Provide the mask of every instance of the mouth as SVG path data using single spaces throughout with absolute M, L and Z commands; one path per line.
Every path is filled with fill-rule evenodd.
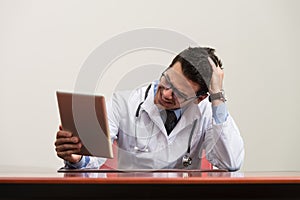
M 158 99 L 158 103 L 165 108 L 171 108 L 175 106 L 175 103 L 173 101 L 165 100 L 162 96 Z

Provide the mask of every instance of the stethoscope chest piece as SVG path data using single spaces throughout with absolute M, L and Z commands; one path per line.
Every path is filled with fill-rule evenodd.
M 184 167 L 187 167 L 191 165 L 192 163 L 192 158 L 188 155 L 184 155 L 182 159 L 182 163 Z

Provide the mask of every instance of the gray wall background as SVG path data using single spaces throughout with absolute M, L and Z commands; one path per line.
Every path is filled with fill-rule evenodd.
M 55 136 L 59 123 L 59 118 L 55 94 L 56 90 L 72 91 L 80 68 L 91 52 L 108 39 L 123 32 L 146 27 L 154 27 L 172 30 L 190 37 L 199 44 L 214 47 L 223 61 L 225 70 L 225 88 L 228 98 L 228 108 L 238 125 L 245 142 L 246 156 L 242 171 L 261 171 L 300 170 L 299 146 L 300 134 L 298 128 L 300 108 L 299 102 L 300 96 L 299 61 L 300 9 L 300 0 L 236 0 L 216 1 L 192 0 L 188 1 L 172 0 L 136 0 L 114 1 L 39 0 L 0 0 L 0 142 L 0 169 L 13 168 L 55 170 L 62 166 L 62 161 L 55 156 L 54 145 Z M 109 97 L 114 89 L 125 87 L 117 83 L 129 72 L 146 63 L 157 63 L 168 66 L 174 56 L 165 52 L 146 50 L 132 53 L 116 60 L 99 83 L 98 92 Z M 154 73 L 147 73 L 143 79 L 149 81 L 157 77 L 160 69 L 156 69 Z M 136 83 L 131 79 L 125 79 L 126 87 L 130 87 Z

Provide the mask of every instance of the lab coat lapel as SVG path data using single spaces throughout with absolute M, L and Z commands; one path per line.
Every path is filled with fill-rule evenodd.
M 148 96 L 144 102 L 141 106 L 141 111 L 143 111 L 147 112 L 149 117 L 153 122 L 161 131 L 161 132 L 165 132 L 166 135 L 166 131 L 164 127 L 163 121 L 162 121 L 158 107 L 154 104 L 154 94 L 153 85 L 152 85 L 149 91 Z
M 175 127 L 171 133 L 172 134 L 169 136 L 174 136 L 178 134 L 181 130 L 188 126 L 189 126 L 194 123 L 194 121 L 200 118 L 201 116 L 201 114 L 198 107 L 198 104 L 191 103 L 186 109 L 185 107 L 182 115 L 180 119 Z

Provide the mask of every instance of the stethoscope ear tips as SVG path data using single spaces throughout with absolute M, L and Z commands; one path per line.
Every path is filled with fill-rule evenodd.
M 182 163 L 184 167 L 187 167 L 191 165 L 192 163 L 192 158 L 187 155 L 185 155 L 182 159 Z

